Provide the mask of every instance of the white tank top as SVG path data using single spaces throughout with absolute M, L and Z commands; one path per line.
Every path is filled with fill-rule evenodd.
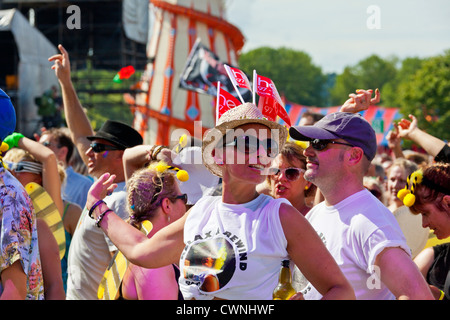
M 224 299 L 245 300 L 257 299 L 262 300 L 272 300 L 272 292 L 277 284 L 281 261 L 288 256 L 286 249 L 287 243 L 279 218 L 279 208 L 282 203 L 290 203 L 284 199 L 274 199 L 265 195 L 260 195 L 248 203 L 236 205 L 223 203 L 220 197 L 209 196 L 201 198 L 191 210 L 185 224 L 184 235 L 185 248 L 182 253 L 180 260 L 180 267 L 181 273 L 179 282 L 181 290 L 185 299 L 211 299 L 215 297 Z

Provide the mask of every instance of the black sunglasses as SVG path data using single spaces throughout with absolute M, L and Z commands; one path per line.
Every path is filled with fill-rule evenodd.
M 343 143 L 331 140 L 327 140 L 315 139 L 311 141 L 310 142 L 311 147 L 315 150 L 320 151 L 324 150 L 327 146 L 329 144 L 337 144 L 349 146 L 353 147 L 355 146 L 347 143 Z
M 42 146 L 43 145 L 47 147 L 55 146 L 53 145 L 52 145 L 50 141 L 46 141 L 42 142 Z M 59 149 L 60 147 L 61 149 L 61 145 L 57 144 L 55 147 Z
M 109 145 L 94 142 L 90 144 L 90 146 L 95 153 L 100 153 L 106 151 L 123 150 L 122 148 L 117 147 Z
M 287 168 L 282 169 L 274 167 L 272 167 L 267 169 L 268 171 L 268 175 L 278 176 L 281 172 L 283 173 L 287 180 L 292 181 L 299 179 L 300 175 L 305 172 L 305 170 L 300 168 L 293 167 Z
M 179 195 L 174 197 L 172 197 L 168 199 L 174 200 L 181 199 L 184 203 L 186 205 L 188 201 L 188 197 L 187 194 L 181 194 L 183 195 Z
M 224 144 L 223 146 L 236 146 L 239 151 L 245 154 L 251 154 L 257 152 L 261 145 L 266 150 L 267 156 L 273 158 L 278 154 L 278 143 L 274 140 L 269 138 L 264 140 L 260 140 L 253 136 L 242 135 L 234 138 L 233 141 Z

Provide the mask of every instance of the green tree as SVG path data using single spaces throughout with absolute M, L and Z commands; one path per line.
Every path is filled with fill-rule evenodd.
M 316 106 L 324 106 L 326 97 L 321 93 L 324 87 L 327 79 L 323 74 L 321 68 L 313 64 L 310 56 L 304 52 L 282 47 L 277 49 L 266 47 L 262 47 L 250 51 L 241 55 L 239 59 L 239 68 L 252 77 L 254 69 L 259 74 L 267 77 L 273 80 L 280 94 L 285 96 L 287 100 L 305 105 Z
M 424 61 L 421 66 L 410 79 L 410 81 L 403 83 L 398 91 L 399 99 L 398 98 L 401 113 L 405 115 L 412 114 L 417 117 L 419 127 L 432 135 L 444 140 L 450 140 L 450 52 L 449 49 L 442 55 L 433 57 Z
M 357 89 L 374 89 L 378 88 L 381 90 L 383 86 L 391 80 L 396 77 L 397 71 L 396 66 L 398 59 L 394 57 L 389 59 L 383 59 L 376 55 L 372 55 L 362 60 L 355 65 L 346 67 L 343 72 L 337 76 L 335 85 L 331 92 L 331 102 L 335 105 L 339 105 L 348 98 L 348 94 L 355 91 Z
M 415 73 L 421 68 L 423 63 L 425 59 L 414 57 L 404 59 L 401 63 L 401 67 L 398 71 L 395 77 L 387 83 L 380 89 L 382 94 L 383 102 L 383 106 L 395 107 L 399 107 L 401 103 L 401 95 L 398 93 L 405 90 L 405 86 L 410 82 Z

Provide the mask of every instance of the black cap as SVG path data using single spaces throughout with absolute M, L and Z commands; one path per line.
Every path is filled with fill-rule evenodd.
M 89 136 L 86 138 L 90 140 L 99 139 L 103 139 L 110 142 L 119 147 L 124 149 L 136 146 L 142 144 L 143 142 L 142 136 L 134 129 L 128 125 L 117 121 L 107 120 L 97 132 L 94 136 Z

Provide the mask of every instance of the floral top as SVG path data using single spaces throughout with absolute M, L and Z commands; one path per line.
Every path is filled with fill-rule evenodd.
M 24 272 L 27 276 L 27 300 L 44 300 L 44 292 L 42 271 L 38 245 L 38 240 L 36 222 L 33 206 L 31 200 L 22 185 L 0 164 L 0 244 L 1 248 L 0 263 L 0 277 L 2 271 L 10 266 L 16 261 L 20 261 Z M 3 292 L 3 288 L 0 281 L 0 297 Z

